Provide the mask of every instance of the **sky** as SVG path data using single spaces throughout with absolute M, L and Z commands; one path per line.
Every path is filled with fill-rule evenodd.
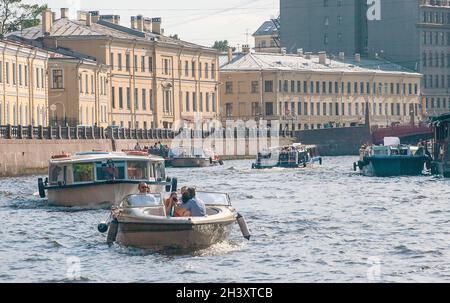
M 183 40 L 211 47 L 216 40 L 228 40 L 232 46 L 240 47 L 244 44 L 254 45 L 253 37 L 251 36 L 265 20 L 278 16 L 279 12 L 279 0 L 229 0 L 225 1 L 207 0 L 117 0 L 23 0 L 24 3 L 35 4 L 47 4 L 52 10 L 57 12 L 58 19 L 60 8 L 65 7 L 70 9 L 71 18 L 76 18 L 77 10 L 99 10 L 101 14 L 112 14 L 121 15 L 121 25 L 130 27 L 130 16 L 141 14 L 146 17 L 161 17 L 165 35 L 176 34 Z

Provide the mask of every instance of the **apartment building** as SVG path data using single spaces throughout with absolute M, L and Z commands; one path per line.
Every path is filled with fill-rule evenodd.
M 281 53 L 281 45 L 279 33 L 280 28 L 280 24 L 279 19 L 273 19 L 264 22 L 253 35 L 255 43 L 255 52 L 274 53 Z
M 401 71 L 392 71 L 366 68 L 356 65 L 328 59 L 325 53 L 314 55 L 300 52 L 296 55 L 257 53 L 249 53 L 229 58 L 229 62 L 221 66 L 220 81 L 220 93 L 222 120 L 281 120 L 281 127 L 296 130 L 322 128 L 340 126 L 352 126 L 364 123 L 367 103 L 372 125 L 389 126 L 393 124 L 417 122 L 422 117 L 421 106 L 420 74 Z M 356 62 L 362 59 L 357 56 Z
M 1 89 L 0 104 L 0 125 L 5 125 L 9 124 L 14 125 L 48 125 L 48 96 L 47 92 L 48 84 L 47 71 L 48 53 L 40 49 L 10 41 L 0 40 L 0 85 Z
M 30 40 L 42 40 L 45 46 L 51 48 L 63 47 L 72 51 L 95 58 L 97 65 L 102 64 L 109 66 L 110 70 L 107 77 L 108 97 L 108 124 L 134 128 L 172 128 L 182 120 L 192 122 L 196 113 L 201 113 L 205 120 L 217 117 L 218 113 L 218 54 L 216 50 L 164 36 L 161 26 L 161 18 L 148 18 L 137 16 L 131 18 L 131 27 L 125 27 L 119 24 L 119 16 L 103 16 L 96 12 L 79 12 L 77 20 L 69 20 L 68 9 L 61 9 L 61 18 L 55 21 L 50 10 L 44 12 L 42 25 L 11 34 Z
M 421 0 L 420 5 L 420 20 L 417 25 L 421 39 L 420 44 L 420 51 L 421 55 L 420 66 L 421 73 L 424 74 L 423 81 L 423 90 L 426 100 L 426 111 L 428 116 L 434 116 L 450 112 L 450 1 L 446 0 Z

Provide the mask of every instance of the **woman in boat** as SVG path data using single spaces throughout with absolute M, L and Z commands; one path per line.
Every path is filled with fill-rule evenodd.
M 202 217 L 206 216 L 206 209 L 205 205 L 200 199 L 196 198 L 196 192 L 194 188 L 189 188 L 186 190 L 188 191 L 183 193 L 182 198 L 182 203 L 181 207 L 175 208 L 177 209 L 181 208 L 181 209 L 185 210 L 184 216 L 193 217 Z

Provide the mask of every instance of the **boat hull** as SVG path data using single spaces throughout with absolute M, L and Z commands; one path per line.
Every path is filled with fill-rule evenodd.
M 446 178 L 450 178 L 450 161 L 446 162 L 442 161 L 435 161 L 434 164 L 436 171 L 437 174 Z
M 385 177 L 396 176 L 414 176 L 421 175 L 424 169 L 424 165 L 428 159 L 426 156 L 391 156 L 381 157 L 364 157 L 363 161 L 359 161 L 358 165 L 363 174 L 367 176 Z
M 211 160 L 208 158 L 173 158 L 171 162 L 171 166 L 174 167 L 208 167 L 212 165 Z
M 202 249 L 224 241 L 230 236 L 234 220 L 232 221 L 202 224 L 174 224 L 130 223 L 119 222 L 118 231 L 116 241 L 119 245 L 148 249 L 164 250 L 169 249 Z
M 316 157 L 307 162 L 308 163 L 302 162 L 298 162 L 300 163 L 294 162 L 280 162 L 276 164 L 253 163 L 252 166 L 253 169 L 262 169 L 283 168 L 304 168 L 311 167 L 316 163 L 320 165 L 322 164 L 322 158 L 320 157 Z
M 108 207 L 119 204 L 126 196 L 137 193 L 138 189 L 138 183 L 122 182 L 114 182 L 116 183 L 100 184 L 92 184 L 72 186 L 67 186 L 51 187 L 47 188 L 48 201 L 49 205 L 68 207 Z M 149 185 L 152 192 L 162 192 L 165 190 L 163 185 Z

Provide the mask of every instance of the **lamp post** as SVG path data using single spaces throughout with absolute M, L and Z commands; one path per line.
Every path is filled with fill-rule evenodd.
M 55 103 L 50 106 L 50 110 L 52 111 L 52 115 L 55 116 L 56 116 L 56 121 L 53 121 L 57 124 L 58 124 L 58 120 L 56 110 L 57 112 L 57 106 L 58 104 L 62 105 L 63 111 L 63 116 L 64 126 L 67 125 L 66 112 L 64 103 L 58 102 L 56 103 Z M 56 124 L 55 126 L 57 126 Z

